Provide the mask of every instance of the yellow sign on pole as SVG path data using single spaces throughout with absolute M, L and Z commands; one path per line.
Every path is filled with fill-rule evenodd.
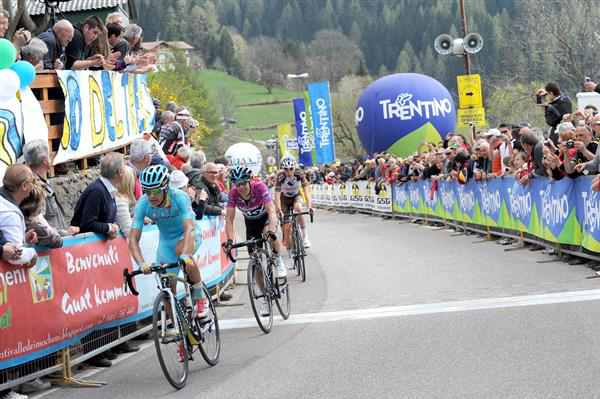
M 457 76 L 457 82 L 460 108 L 483 108 L 482 97 L 481 82 L 480 75 L 475 74 L 473 75 L 465 75 Z
M 458 127 L 469 127 L 472 122 L 473 126 L 485 126 L 485 108 L 477 108 L 461 109 L 463 108 L 457 110 L 458 122 Z
M 287 153 L 287 147 L 286 140 L 291 137 L 291 125 L 289 124 L 279 124 L 281 125 L 277 125 L 278 136 L 281 153 L 282 157 L 286 155 Z

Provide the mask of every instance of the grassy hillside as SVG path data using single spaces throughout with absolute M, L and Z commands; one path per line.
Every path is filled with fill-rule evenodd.
M 298 96 L 297 92 L 275 87 L 270 95 L 263 86 L 243 81 L 219 71 L 207 69 L 200 72 L 202 79 L 211 96 L 215 96 L 220 85 L 224 86 L 232 92 L 239 108 L 233 117 L 238 121 L 234 126 L 236 135 L 251 140 L 264 141 L 277 133 L 274 125 L 294 122 L 293 106 L 291 100 Z M 246 106 L 250 104 L 262 104 Z M 283 103 L 279 101 L 290 101 Z

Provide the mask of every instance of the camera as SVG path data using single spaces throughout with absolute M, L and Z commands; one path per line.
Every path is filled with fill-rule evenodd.
M 572 149 L 574 148 L 574 144 L 575 144 L 574 140 L 570 139 L 571 140 L 567 140 L 566 144 L 566 148 L 568 149 Z
M 536 104 L 541 104 L 543 103 L 543 99 L 547 96 L 545 95 L 536 94 Z
M 586 84 L 587 83 L 588 83 L 592 81 L 590 77 L 586 76 L 584 79 Z

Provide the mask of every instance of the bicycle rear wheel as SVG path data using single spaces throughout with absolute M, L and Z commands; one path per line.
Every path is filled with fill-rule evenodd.
M 273 311 L 269 291 L 261 264 L 251 259 L 247 269 L 247 276 L 249 297 L 253 312 L 259 326 L 264 333 L 269 333 L 271 330 L 273 322 Z M 263 316 L 261 313 L 261 304 L 266 301 L 268 308 L 268 315 Z M 265 256 L 261 254 L 258 254 L 262 261 L 266 261 Z M 257 279 L 260 279 L 263 289 L 258 286 Z
M 301 267 L 298 256 L 299 252 L 298 239 L 299 234 L 298 229 L 296 226 L 294 226 L 292 235 L 291 240 L 292 238 L 292 252 L 294 259 L 294 267 L 296 271 L 298 276 L 302 275 L 301 274 Z
M 169 296 L 163 292 L 160 292 L 155 299 L 153 309 L 153 335 L 158 359 L 162 370 L 166 378 L 171 385 L 177 389 L 181 389 L 185 386 L 188 374 L 188 364 L 189 352 L 185 340 L 183 325 L 181 320 L 175 309 L 173 309 L 175 320 L 174 325 L 172 329 L 167 329 L 169 319 L 164 305 L 164 301 L 169 301 Z
M 200 320 L 195 320 L 198 328 L 201 332 L 200 337 L 200 343 L 198 346 L 201 354 L 204 359 L 209 365 L 213 366 L 217 364 L 219 360 L 220 350 L 220 332 L 217 315 L 211 296 L 205 287 L 203 287 L 204 293 L 209 302 L 209 309 L 207 317 Z

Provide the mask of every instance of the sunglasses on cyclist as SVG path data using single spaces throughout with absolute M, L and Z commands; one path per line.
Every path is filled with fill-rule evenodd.
M 148 194 L 154 196 L 156 196 L 162 193 L 163 192 L 163 188 L 155 188 L 151 189 L 145 189 L 143 190 L 144 194 Z
M 244 186 L 247 184 L 249 184 L 249 181 L 239 181 L 241 182 L 236 182 L 234 183 L 235 187 L 239 187 Z
M 286 171 L 294 171 L 295 168 L 283 168 L 285 172 Z

